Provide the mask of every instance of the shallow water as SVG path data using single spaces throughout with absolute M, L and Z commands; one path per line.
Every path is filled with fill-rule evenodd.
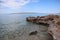
M 33 16 L 42 16 L 47 14 L 42 14 L 44 15 L 40 14 L 5 14 L 3 15 L 4 14 L 0 15 L 0 40 L 52 40 L 50 36 L 48 35 L 47 30 L 47 26 L 34 24 L 32 23 L 30 23 L 26 21 L 26 17 Z M 37 31 L 39 32 L 35 35 L 29 36 L 29 33 L 33 31 Z

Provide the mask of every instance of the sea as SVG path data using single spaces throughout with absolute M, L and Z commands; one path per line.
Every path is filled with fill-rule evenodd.
M 28 17 L 33 16 L 31 17 L 35 16 L 33 17 L 40 16 L 45 16 L 49 14 L 39 13 L 34 13 L 36 14 L 32 13 L 24 13 L 26 14 L 19 13 L 21 14 L 17 13 L 19 14 L 15 13 L 17 14 L 0 14 L 0 40 L 52 40 L 51 36 L 49 35 L 47 31 L 48 27 L 44 25 L 38 24 L 36 24 L 29 22 L 26 21 L 26 17 Z M 31 35 L 30 37 L 29 33 L 31 32 L 35 32 L 33 31 L 37 31 L 37 34 L 35 35 Z

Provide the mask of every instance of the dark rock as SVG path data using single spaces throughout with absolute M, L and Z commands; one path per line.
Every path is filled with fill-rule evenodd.
M 34 32 L 30 32 L 29 35 L 35 35 L 39 32 L 36 31 L 32 31 Z

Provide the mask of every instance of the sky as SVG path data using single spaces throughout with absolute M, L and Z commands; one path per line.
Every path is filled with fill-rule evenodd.
M 60 0 L 0 0 L 0 14 L 10 13 L 14 13 L 27 12 L 31 12 L 44 13 L 60 13 Z

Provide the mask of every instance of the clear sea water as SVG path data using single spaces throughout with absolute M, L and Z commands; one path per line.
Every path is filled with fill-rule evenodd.
M 48 14 L 44 14 L 40 13 L 41 14 L 37 13 L 34 13 L 36 14 L 30 13 L 32 14 L 28 13 L 30 14 L 1 14 L 0 17 L 0 40 L 41 40 L 39 39 L 44 40 L 51 40 L 50 37 L 47 32 L 47 27 L 42 25 L 39 25 L 27 22 L 26 19 L 26 17 L 33 16 L 43 16 Z M 30 36 L 29 37 L 29 33 L 32 31 L 36 31 L 34 30 L 38 31 L 38 35 Z

